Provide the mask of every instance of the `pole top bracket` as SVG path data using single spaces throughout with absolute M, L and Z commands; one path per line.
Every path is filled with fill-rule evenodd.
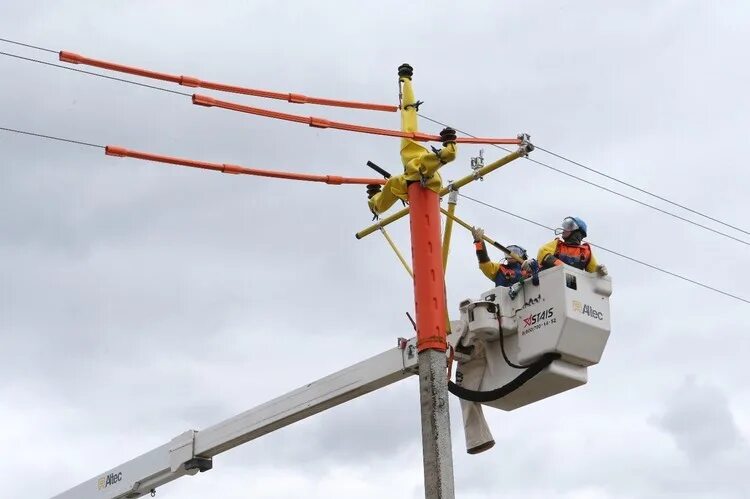
M 521 142 L 519 146 L 519 151 L 522 156 L 526 157 L 530 152 L 534 150 L 534 145 L 530 141 L 530 135 L 526 133 L 520 133 L 516 136 Z

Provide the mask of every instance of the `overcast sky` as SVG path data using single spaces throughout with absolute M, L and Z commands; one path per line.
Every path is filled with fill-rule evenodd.
M 3 498 L 47 498 L 165 442 L 185 430 L 203 428 L 395 345 L 395 338 L 412 334 L 404 312 L 413 308 L 410 280 L 380 235 L 357 241 L 352 234 L 371 223 L 363 186 L 332 186 L 228 175 L 104 156 L 100 150 L 0 132 L 0 471 Z M 326 97 L 396 103 L 396 66 L 407 61 L 415 67 L 414 86 L 424 114 L 480 136 L 511 136 L 526 131 L 537 144 L 743 228 L 750 228 L 746 136 L 750 123 L 748 47 L 750 43 L 750 7 L 746 2 L 632 1 L 609 7 L 595 1 L 523 2 L 184 2 L 151 1 L 69 2 L 4 0 L 0 5 L 0 37 L 213 81 Z M 589 369 L 589 385 L 511 413 L 487 410 L 498 445 L 478 457 L 465 455 L 457 398 L 450 398 L 457 498 L 617 499 L 634 498 L 749 498 L 747 471 L 750 465 L 749 306 L 599 251 L 613 278 L 612 334 L 601 364 Z M 302 172 L 368 176 L 367 159 L 398 172 L 398 140 L 351 134 L 191 105 L 187 98 L 0 56 L 0 126 L 196 159 Z M 157 498 L 418 498 L 423 496 L 417 382 L 412 378 L 218 456 L 212 471 L 159 488 Z M 471 196 L 554 227 L 568 214 L 587 220 L 591 241 L 747 298 L 749 247 L 674 219 L 524 160 L 513 163 L 464 191 Z M 501 242 L 535 248 L 553 237 L 549 231 L 461 199 L 457 212 Z M 478 270 L 469 233 L 456 228 L 447 276 L 449 308 L 455 318 L 459 302 L 493 286 Z M 392 128 L 399 127 L 397 114 L 332 109 L 233 96 L 223 98 L 279 110 Z M 536 150 L 533 158 L 672 211 L 670 207 Z M 463 146 L 443 176 L 463 177 L 480 147 Z M 56 55 L 0 43 L 0 50 L 54 62 Z M 392 235 L 408 255 L 408 225 L 405 220 L 393 226 Z M 485 146 L 488 161 L 505 153 Z M 441 127 L 424 121 L 422 129 L 436 134 Z M 722 231 L 731 230 L 679 212 Z

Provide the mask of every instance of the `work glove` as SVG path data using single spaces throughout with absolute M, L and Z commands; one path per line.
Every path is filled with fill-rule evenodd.
M 457 138 L 456 131 L 449 127 L 447 127 L 440 131 L 440 137 L 444 147 L 451 143 L 455 143 Z
M 482 239 L 484 235 L 484 231 L 485 230 L 480 227 L 472 227 L 471 232 L 474 239 L 474 242 L 478 242 L 483 240 Z
M 598 275 L 602 277 L 608 275 L 608 271 L 605 265 L 599 265 L 596 267 L 596 271 Z

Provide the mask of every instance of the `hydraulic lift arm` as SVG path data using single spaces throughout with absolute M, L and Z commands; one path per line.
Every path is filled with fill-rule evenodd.
M 137 498 L 149 494 L 159 486 L 186 475 L 191 475 L 211 469 L 213 456 L 305 418 L 416 374 L 418 365 L 417 359 L 416 338 L 409 340 L 399 339 L 399 346 L 320 379 L 201 431 L 189 430 L 173 438 L 170 442 L 109 470 L 58 495 L 52 499 L 110 499 Z

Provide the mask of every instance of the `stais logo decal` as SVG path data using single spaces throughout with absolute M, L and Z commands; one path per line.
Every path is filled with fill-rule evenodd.
M 554 307 L 551 307 L 540 312 L 535 313 L 523 318 L 523 323 L 521 335 L 526 335 L 539 330 L 544 327 L 555 324 L 557 320 L 554 316 Z
M 580 301 L 574 300 L 572 303 L 574 311 L 588 316 L 599 320 L 603 320 L 604 316 L 602 312 L 598 311 L 591 306 L 590 305 L 581 303 Z
M 523 319 L 524 323 L 524 327 L 532 326 L 544 320 L 553 318 L 554 313 L 554 309 L 553 307 L 538 313 L 530 315 Z

